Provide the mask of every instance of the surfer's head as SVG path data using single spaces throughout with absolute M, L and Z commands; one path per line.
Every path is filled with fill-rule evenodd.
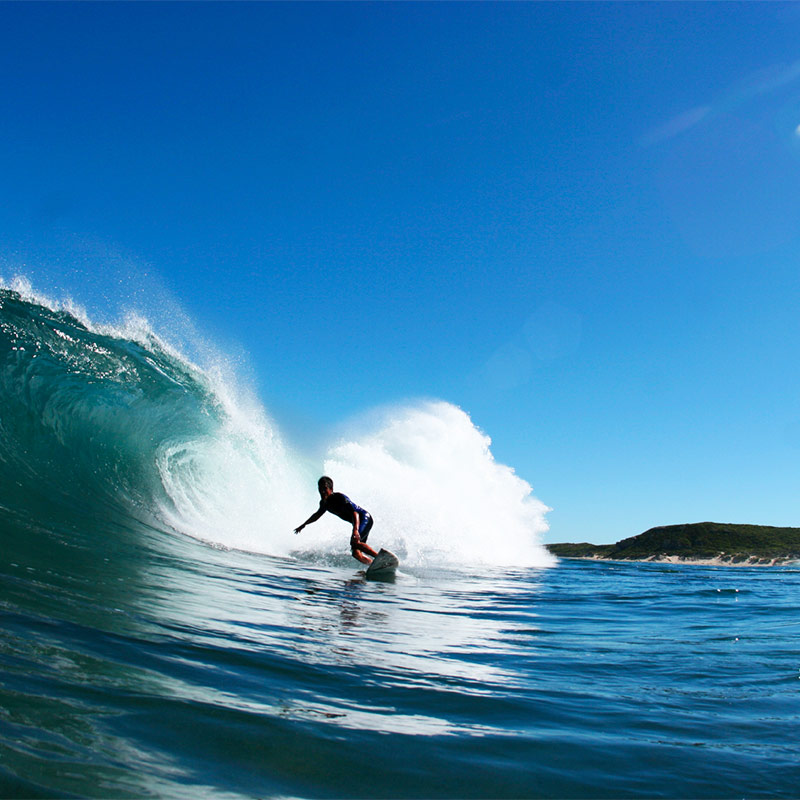
M 320 495 L 324 496 L 328 494 L 333 492 L 333 482 L 331 478 L 326 476 L 321 476 L 318 481 L 318 488 Z

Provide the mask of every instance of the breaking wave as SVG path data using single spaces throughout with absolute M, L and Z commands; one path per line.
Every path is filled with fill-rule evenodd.
M 141 317 L 131 316 L 116 325 L 96 325 L 78 307 L 37 297 L 23 281 L 0 287 L 0 486 L 0 510 L 31 525 L 89 536 L 109 536 L 109 524 L 125 530 L 140 526 L 167 534 L 185 534 L 217 546 L 286 557 L 299 550 L 321 554 L 348 553 L 348 534 L 341 521 L 327 517 L 295 538 L 290 532 L 316 508 L 316 474 L 309 471 L 306 458 L 289 446 L 264 408 L 221 364 L 198 366 L 178 352 Z M 544 566 L 553 562 L 540 543 L 547 508 L 533 496 L 530 485 L 493 459 L 489 440 L 461 409 L 444 402 L 423 402 L 385 411 L 379 421 L 332 445 L 319 469 L 332 476 L 337 486 L 375 516 L 374 544 L 395 550 L 410 565 L 436 561 Z

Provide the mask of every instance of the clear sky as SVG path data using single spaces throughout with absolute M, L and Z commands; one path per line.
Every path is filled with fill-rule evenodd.
M 454 402 L 491 438 L 495 459 L 513 467 L 552 510 L 548 541 L 615 541 L 655 525 L 706 520 L 800 526 L 800 5 L 746 3 L 439 3 L 176 3 L 3 3 L 0 12 L 0 275 L 27 274 L 40 289 L 71 292 L 90 309 L 159 291 L 173 297 L 206 336 L 240 356 L 261 399 L 289 437 L 319 436 L 372 407 L 423 397 Z

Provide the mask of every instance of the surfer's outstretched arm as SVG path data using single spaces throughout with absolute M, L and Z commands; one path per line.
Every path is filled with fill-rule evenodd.
M 319 509 L 307 519 L 307 520 L 294 530 L 294 533 L 299 534 L 302 529 L 306 526 L 320 519 L 323 514 L 325 513 L 325 509 Z

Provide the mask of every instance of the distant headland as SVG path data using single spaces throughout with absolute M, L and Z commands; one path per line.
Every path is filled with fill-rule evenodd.
M 756 525 L 703 522 L 697 523 L 656 527 L 638 535 L 607 545 L 595 545 L 587 543 L 563 543 L 546 545 L 549 551 L 558 557 L 609 560 L 620 560 L 741 566 L 774 566 L 800 560 L 800 528 L 760 526 Z

